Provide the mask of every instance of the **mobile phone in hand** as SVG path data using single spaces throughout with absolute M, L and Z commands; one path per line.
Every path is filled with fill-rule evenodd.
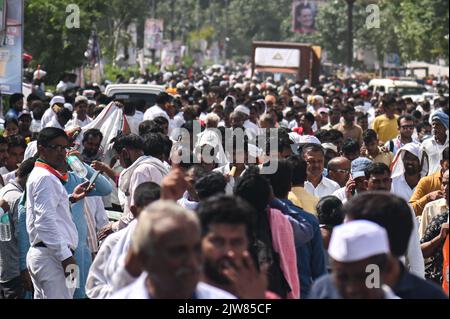
M 100 173 L 100 171 L 96 171 L 93 175 L 89 181 L 89 183 L 86 189 L 90 189 L 90 188 L 95 182 Z

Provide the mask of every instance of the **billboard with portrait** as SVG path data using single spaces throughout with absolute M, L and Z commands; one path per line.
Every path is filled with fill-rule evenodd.
M 316 18 L 321 5 L 325 3 L 325 0 L 294 0 L 292 6 L 292 31 L 297 33 L 308 34 L 314 33 L 317 31 Z
M 6 0 L 0 2 L 2 8 L 1 12 L 3 29 L 0 32 L 0 90 L 2 94 L 10 94 L 22 92 L 22 59 L 23 37 L 23 1 L 15 0 Z

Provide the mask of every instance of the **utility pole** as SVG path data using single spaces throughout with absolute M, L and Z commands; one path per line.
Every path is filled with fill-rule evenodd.
M 229 4 L 229 0 L 225 0 L 225 11 L 226 9 L 225 16 L 225 30 L 224 53 L 224 57 L 225 63 L 226 65 L 227 57 L 228 42 L 229 40 L 228 36 L 229 26 L 229 14 L 228 10 Z
M 171 0 L 171 42 L 173 43 L 175 39 L 175 19 L 174 15 L 175 1 L 173 0 Z
M 347 4 L 347 18 L 348 22 L 347 37 L 347 56 L 346 63 L 348 68 L 351 68 L 353 64 L 353 14 L 354 4 L 355 0 L 346 0 Z

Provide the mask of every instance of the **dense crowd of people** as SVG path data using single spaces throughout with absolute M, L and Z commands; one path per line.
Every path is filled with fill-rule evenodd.
M 371 92 L 364 81 L 323 76 L 315 86 L 306 81 L 279 83 L 270 78 L 264 80 L 248 77 L 243 70 L 216 69 L 205 72 L 188 70 L 147 76 L 136 82 L 165 85 L 155 101 L 111 99 L 105 95 L 103 85 L 80 90 L 63 79 L 54 93 L 43 92 L 41 82 L 27 98 L 20 94 L 11 95 L 0 142 L 0 213 L 5 232 L 0 241 L 0 299 L 43 298 L 192 299 L 330 299 L 353 298 L 386 299 L 448 299 L 449 154 L 448 79 L 429 83 L 440 93 L 432 100 L 415 101 L 396 92 Z

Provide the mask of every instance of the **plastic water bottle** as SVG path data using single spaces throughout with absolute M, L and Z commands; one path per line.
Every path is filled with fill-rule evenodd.
M 11 229 L 8 212 L 6 214 L 2 208 L 0 208 L 0 241 L 10 241 L 11 239 Z
M 77 156 L 72 155 L 67 157 L 67 162 L 71 168 L 74 174 L 80 178 L 85 179 L 88 173 L 87 169 L 82 162 Z

